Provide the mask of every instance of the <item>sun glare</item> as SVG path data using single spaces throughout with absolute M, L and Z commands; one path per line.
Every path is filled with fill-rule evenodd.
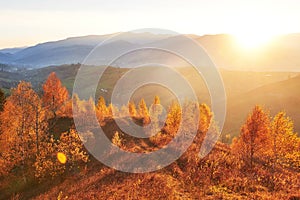
M 234 34 L 234 37 L 238 45 L 242 48 L 246 50 L 255 50 L 263 47 L 271 43 L 272 41 L 275 37 L 275 35 L 270 33 L 271 34 L 259 32 L 257 33 L 244 33 Z
M 274 39 L 277 35 L 273 33 L 259 32 L 252 33 L 250 32 L 244 32 L 242 33 L 234 34 L 234 37 L 238 45 L 245 50 L 256 50 L 262 48 L 267 45 L 273 42 Z

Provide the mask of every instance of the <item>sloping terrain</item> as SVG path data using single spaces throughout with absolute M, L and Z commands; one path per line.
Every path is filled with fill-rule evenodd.
M 299 106 L 300 100 L 300 75 L 292 78 L 282 81 L 265 85 L 247 92 L 228 99 L 228 113 L 225 127 L 223 131 L 226 133 L 234 133 L 238 134 L 241 126 L 245 121 L 247 116 L 247 112 L 252 109 L 256 105 L 261 105 L 270 110 L 270 114 L 273 115 L 281 111 L 285 111 L 294 121 L 295 130 L 299 133 L 300 129 L 300 115 L 299 117 L 300 110 Z
M 150 173 L 136 174 L 120 172 L 106 167 L 97 161 L 93 160 L 87 168 L 79 174 L 77 174 L 61 177 L 59 181 L 54 181 L 48 184 L 48 189 L 43 191 L 44 187 L 41 185 L 30 191 L 23 194 L 22 198 L 35 197 L 32 199 L 124 199 L 212 199 L 287 199 L 299 198 L 299 194 L 295 191 L 288 193 L 281 191 L 272 192 L 262 185 L 256 184 L 252 185 L 251 181 L 245 187 L 249 189 L 242 189 L 245 183 L 237 182 L 230 182 L 230 176 L 223 174 L 229 181 L 220 185 L 216 184 L 211 180 L 208 179 L 209 175 L 204 169 L 197 172 L 197 174 L 191 174 L 180 169 L 179 165 L 188 167 L 188 163 L 184 163 L 176 162 L 166 168 Z M 229 153 L 229 147 L 221 143 L 218 143 L 208 157 L 222 152 Z M 282 175 L 299 176 L 298 172 L 283 172 Z M 197 183 L 189 179 L 189 177 L 197 177 L 204 180 Z M 264 167 L 258 163 L 257 163 L 258 167 Z M 298 186 L 294 185 L 295 189 Z M 230 169 L 233 171 L 236 169 Z

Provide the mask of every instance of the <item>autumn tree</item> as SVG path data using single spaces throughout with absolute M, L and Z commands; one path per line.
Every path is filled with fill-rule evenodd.
M 116 131 L 112 139 L 112 143 L 119 147 L 122 147 L 123 143 L 122 145 L 123 142 L 118 131 Z
M 143 120 L 143 124 L 148 124 L 150 122 L 150 118 L 149 113 L 145 100 L 142 98 L 139 103 L 139 115 Z
M 212 152 L 205 157 L 205 158 L 201 160 L 197 169 L 196 168 L 196 173 L 190 175 L 195 179 L 199 179 L 199 174 L 203 174 L 203 177 L 208 179 L 211 185 L 212 184 L 217 184 L 221 181 L 222 177 L 223 179 L 227 179 L 229 174 L 232 173 L 233 169 L 234 158 L 231 154 L 230 151 L 223 151 L 217 150 L 219 151 L 212 150 Z
M 106 102 L 103 96 L 100 96 L 97 103 L 96 108 L 97 110 L 105 115 L 107 113 L 107 109 Z
M 76 127 L 83 131 L 90 130 L 98 126 L 98 123 L 101 123 L 103 119 L 100 120 L 96 109 L 95 106 L 93 98 L 89 98 L 89 100 L 79 100 L 78 98 L 78 102 L 73 106 L 78 107 L 76 111 Z M 94 115 L 95 111 L 98 119 L 98 122 L 94 117 Z
M 108 109 L 106 105 L 106 101 L 105 101 L 104 97 L 100 96 L 97 103 L 96 107 L 96 111 L 97 115 L 99 121 L 103 121 L 105 117 L 106 117 L 108 113 Z
M 198 127 L 197 128 L 199 117 L 199 106 L 198 102 L 195 102 L 191 100 L 186 99 L 183 104 L 182 107 L 182 124 L 183 122 L 182 130 L 180 131 L 184 132 L 185 135 L 194 135 L 194 132 L 197 131 Z
M 41 101 L 38 96 L 33 90 L 30 83 L 25 82 L 21 82 L 15 89 L 12 89 L 12 93 L 5 103 L 3 112 L 1 114 L 1 118 L 2 124 L 1 128 L 2 132 L 1 138 L 4 142 L 3 150 L 10 167 L 17 166 L 21 166 L 22 170 L 26 167 L 30 166 L 30 162 L 39 154 L 39 142 L 45 134 L 46 124 L 44 119 L 45 117 L 41 105 Z
M 294 127 L 293 122 L 288 116 L 287 117 L 285 112 L 279 112 L 273 119 L 271 123 L 271 143 L 272 149 L 271 147 L 272 155 L 273 167 L 276 167 L 277 164 L 290 167 L 292 166 L 296 168 L 300 166 L 300 140 L 296 133 L 294 131 Z
M 60 117 L 65 117 L 72 118 L 73 116 L 73 101 L 72 99 L 68 99 L 65 103 L 63 107 L 61 109 Z
M 149 109 L 149 113 L 151 121 L 151 123 L 149 129 L 151 130 L 149 130 L 152 135 L 157 133 L 161 131 L 160 129 L 161 129 L 163 121 L 162 122 L 163 107 L 160 103 L 160 100 L 158 96 L 155 96 L 152 104 Z
M 107 108 L 107 116 L 111 118 L 113 117 L 113 113 L 115 109 L 114 108 L 113 104 L 111 103 L 110 103 Z
M 43 96 L 42 101 L 43 99 L 43 105 L 49 110 L 51 114 L 49 118 L 56 118 L 58 113 L 59 113 L 67 101 L 69 96 L 67 89 L 63 86 L 60 80 L 53 71 L 48 77 L 46 81 L 43 85 Z
M 210 142 L 216 141 L 216 137 L 220 136 L 219 135 L 218 127 L 217 127 L 216 123 L 213 119 L 213 114 L 210 109 L 209 106 L 203 103 L 199 105 L 199 116 L 198 129 L 196 137 L 194 139 L 195 149 L 196 147 L 195 151 L 200 151 L 200 148 L 203 142 L 205 137 L 206 137 L 206 142 L 207 143 L 203 144 L 202 150 L 206 149 L 207 146 L 209 150 L 210 145 L 212 145 L 212 143 Z M 204 153 L 206 152 L 202 152 L 200 153 Z
M 128 110 L 131 117 L 133 118 L 137 116 L 137 112 L 136 107 L 134 103 L 135 102 L 130 101 L 128 104 Z
M 170 106 L 168 112 L 165 124 L 164 130 L 169 134 L 173 136 L 175 135 L 179 128 L 181 120 L 181 109 L 180 104 L 174 101 Z
M 199 105 L 199 113 L 200 111 L 199 121 L 198 130 L 199 130 L 201 134 L 206 134 L 211 124 L 213 115 L 210 109 L 206 104 L 203 103 Z
M 46 116 L 47 114 L 43 106 L 42 105 L 42 101 L 38 96 L 34 99 L 36 100 L 32 103 L 34 111 L 34 117 L 35 117 L 33 122 L 34 124 L 35 141 L 37 153 L 38 156 L 40 152 L 40 147 L 39 143 L 46 135 L 48 128 L 47 118 Z
M 234 152 L 244 163 L 247 166 L 251 169 L 253 169 L 253 164 L 255 160 L 261 160 L 267 155 L 266 148 L 269 148 L 270 128 L 269 129 L 270 124 L 269 115 L 259 106 L 255 106 L 251 113 L 248 117 L 245 123 L 241 129 L 241 133 L 238 139 L 235 140 L 233 144 L 233 148 L 232 148 Z
M 156 105 L 160 105 L 160 99 L 158 95 L 157 94 L 154 98 L 154 100 L 153 104 Z
M 199 115 L 199 103 L 191 100 L 185 100 L 185 101 L 182 106 L 182 124 L 178 134 L 184 135 L 184 137 L 187 137 L 192 139 L 192 143 L 189 147 L 179 159 L 179 163 L 185 163 L 185 167 L 186 172 L 190 173 L 194 173 L 195 169 L 200 158 L 199 157 L 199 150 L 200 144 L 196 142 L 195 141 L 196 138 L 192 138 L 197 134 L 198 127 Z M 182 144 L 183 144 L 188 140 L 181 140 Z
M 82 108 L 82 102 L 79 97 L 78 94 L 74 93 L 76 94 L 73 94 L 72 99 L 72 108 L 75 112 L 72 114 L 74 115 L 80 112 Z
M 149 109 L 149 113 L 151 121 L 149 128 L 148 126 L 146 132 L 150 135 L 152 135 L 152 137 L 150 137 L 150 141 L 154 144 L 158 146 L 162 146 L 167 144 L 172 138 L 170 135 L 165 134 L 164 128 L 163 126 L 164 124 L 163 107 L 160 103 L 160 100 L 158 96 L 155 96 L 152 104 Z
M 151 112 L 155 115 L 159 115 L 158 116 L 162 114 L 163 108 L 161 104 L 160 105 L 160 100 L 159 96 L 156 95 L 154 98 L 150 111 Z
M 119 115 L 119 111 L 118 107 L 114 105 L 113 105 L 111 102 L 107 108 L 107 117 L 113 118 L 114 117 L 118 116 Z

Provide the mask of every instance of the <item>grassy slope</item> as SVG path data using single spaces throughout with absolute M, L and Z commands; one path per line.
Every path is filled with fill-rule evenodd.
M 191 194 L 187 190 L 186 185 L 181 181 L 175 178 L 170 174 L 161 172 L 146 174 L 130 174 L 119 172 L 105 167 L 99 170 L 90 171 L 83 175 L 78 175 L 72 178 L 66 180 L 61 184 L 54 187 L 45 194 L 40 195 L 35 199 L 51 199 L 57 197 L 61 192 L 61 196 L 65 198 L 66 196 L 70 199 L 181 199 L 191 198 Z
M 105 167 L 96 161 L 92 161 L 87 169 L 79 174 L 68 176 L 60 182 L 55 185 L 52 184 L 47 191 L 43 191 L 39 193 L 38 189 L 34 192 L 38 195 L 33 198 L 38 200 L 47 199 L 119 199 L 199 199 L 286 199 L 293 195 L 297 195 L 297 192 L 288 194 L 283 191 L 269 192 L 268 189 L 260 185 L 251 186 L 249 185 L 246 187 L 252 187 L 252 191 L 236 191 L 234 186 L 238 187 L 236 184 L 232 183 L 233 187 L 228 187 L 225 185 L 217 185 L 207 182 L 198 183 L 190 182 L 185 173 L 181 171 L 174 172 L 175 164 L 173 164 L 161 170 L 151 173 L 137 174 L 133 174 L 121 172 Z M 211 153 L 216 153 L 224 150 L 223 144 L 219 143 Z M 198 174 L 198 176 L 203 176 L 203 174 Z M 295 176 L 300 174 L 294 173 Z

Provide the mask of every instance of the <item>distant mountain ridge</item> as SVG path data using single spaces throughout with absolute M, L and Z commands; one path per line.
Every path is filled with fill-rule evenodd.
M 8 54 L 12 54 L 17 53 L 17 52 L 22 50 L 28 47 L 17 47 L 15 48 L 8 48 L 2 49 L 1 48 L 0 53 Z
M 300 34 L 295 34 L 285 35 L 276 39 L 276 41 L 264 47 L 256 52 L 245 52 L 240 49 L 232 36 L 223 34 L 217 35 L 206 35 L 202 36 L 192 35 L 186 35 L 193 39 L 203 46 L 218 67 L 233 70 L 274 71 L 300 71 Z M 31 68 L 39 68 L 54 65 L 58 65 L 78 63 L 82 63 L 86 57 L 95 47 L 118 33 L 114 34 L 102 35 L 93 35 L 68 38 L 63 40 L 48 42 L 25 48 L 16 48 L 0 50 L 0 63 L 9 64 L 17 66 L 25 66 Z M 137 48 L 144 44 L 156 44 L 167 49 L 171 45 L 176 48 L 176 46 L 182 45 L 177 36 L 164 34 L 140 33 L 127 32 L 118 36 L 116 40 L 112 40 L 99 49 L 99 58 L 90 64 L 101 65 L 103 61 L 112 59 L 112 54 L 122 50 Z M 171 64 L 178 65 L 177 60 Z M 135 63 L 127 63 L 128 66 Z

